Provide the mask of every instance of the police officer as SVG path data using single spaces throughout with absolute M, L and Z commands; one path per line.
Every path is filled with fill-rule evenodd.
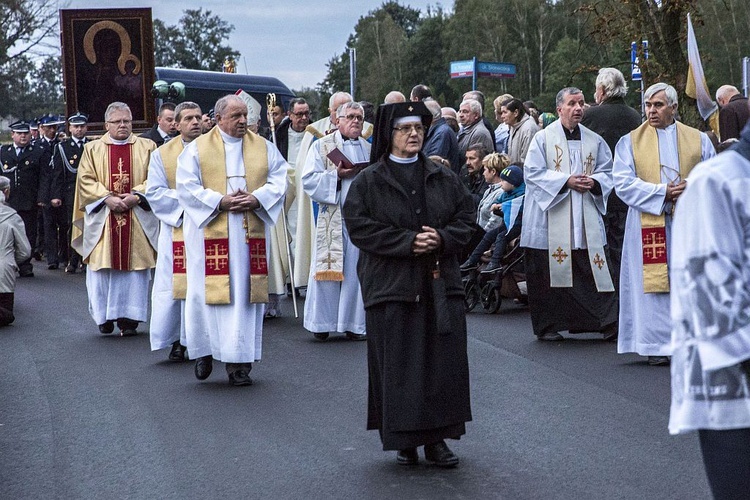
M 48 183 L 42 190 L 45 196 L 41 222 L 43 226 L 39 229 L 37 237 L 37 245 L 35 255 L 43 253 L 46 257 L 49 270 L 58 269 L 60 264 L 60 252 L 65 246 L 64 241 L 67 235 L 66 229 L 70 224 L 63 221 L 65 213 L 59 198 L 52 199 L 51 192 L 51 187 Z M 60 141 L 57 137 L 58 127 L 65 123 L 64 119 L 49 114 L 42 117 L 39 122 L 40 136 L 37 144 L 46 149 L 51 158 Z M 48 179 L 51 183 L 52 177 L 52 164 L 41 167 L 49 169 Z
M 74 205 L 74 199 L 78 166 L 82 157 L 84 145 L 88 142 L 86 137 L 88 116 L 79 112 L 68 118 L 69 138 L 59 143 L 54 150 L 51 189 L 50 194 L 52 207 L 58 206 L 63 215 L 60 222 L 59 254 L 61 263 L 67 263 L 65 273 L 75 273 L 80 266 L 81 258 L 71 247 L 71 224 Z
M 38 208 L 44 206 L 47 194 L 45 192 L 49 177 L 50 152 L 40 146 L 30 146 L 30 128 L 27 123 L 19 121 L 10 125 L 13 144 L 0 147 L 0 174 L 10 179 L 10 194 L 7 202 L 20 216 L 24 223 L 27 237 L 30 242 L 35 241 L 37 230 L 37 216 Z M 19 264 L 20 277 L 34 277 L 31 259 L 27 259 Z

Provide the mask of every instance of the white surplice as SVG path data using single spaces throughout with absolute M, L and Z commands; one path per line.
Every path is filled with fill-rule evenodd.
M 350 241 L 345 222 L 342 219 L 343 245 L 343 270 L 344 278 L 342 282 L 316 280 L 314 267 L 317 259 L 317 251 L 313 244 L 304 312 L 304 327 L 313 333 L 336 332 L 351 332 L 359 334 L 365 334 L 365 315 L 363 301 L 357 274 L 357 264 L 360 250 Z M 314 202 L 338 205 L 341 211 L 353 178 L 341 180 L 341 191 L 337 191 L 338 173 L 334 170 L 327 171 L 320 154 L 321 141 L 316 141 L 311 147 L 304 166 L 301 181 L 305 192 Z M 341 133 L 336 131 L 334 137 L 337 146 L 352 163 L 368 162 L 371 145 L 363 139 L 342 141 Z
M 261 359 L 264 304 L 250 303 L 250 254 L 245 238 L 247 233 L 243 227 L 244 214 L 240 213 L 228 213 L 229 227 L 230 305 L 208 305 L 205 301 L 205 279 L 204 228 L 217 216 L 222 194 L 203 187 L 197 147 L 194 142 L 187 146 L 178 159 L 177 180 L 178 197 L 185 211 L 184 232 L 186 245 L 188 288 L 185 309 L 187 347 L 192 359 L 212 354 L 215 359 L 228 363 L 250 363 Z M 268 182 L 252 192 L 262 206 L 254 211 L 265 224 L 266 240 L 268 244 L 271 227 L 280 215 L 287 182 L 286 177 L 288 165 L 274 145 L 266 141 L 268 160 Z M 245 188 L 241 139 L 221 133 L 225 149 L 227 184 L 227 192 L 233 192 L 239 188 Z
M 145 195 L 154 214 L 160 220 L 160 228 L 157 253 L 157 259 L 153 282 L 151 316 L 149 329 L 151 350 L 159 350 L 170 346 L 178 339 L 182 345 L 186 345 L 184 321 L 185 300 L 174 300 L 173 295 L 173 250 L 172 229 L 182 225 L 183 211 L 178 199 L 176 190 L 169 187 L 160 150 L 156 149 L 151 155 L 148 173 L 148 180 Z
M 667 244 L 667 258 L 669 263 L 671 240 L 671 204 L 667 206 L 665 200 L 667 183 L 674 180 L 679 170 L 676 123 L 664 129 L 657 129 L 659 163 L 677 172 L 662 168 L 661 184 L 648 183 L 637 177 L 634 162 L 630 134 L 623 136 L 616 145 L 613 169 L 613 176 L 617 195 L 629 206 L 624 236 L 620 276 L 620 295 L 618 353 L 634 352 L 644 356 L 666 356 L 671 353 L 670 344 L 671 326 L 669 293 L 643 293 L 643 263 L 641 225 L 641 212 L 658 215 L 666 212 L 665 220 Z M 701 132 L 701 161 L 716 155 L 707 135 Z

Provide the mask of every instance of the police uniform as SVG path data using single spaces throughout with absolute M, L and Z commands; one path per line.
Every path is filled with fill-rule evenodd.
M 26 145 L 18 151 L 15 143 L 0 147 L 0 174 L 10 179 L 10 194 L 7 203 L 17 212 L 24 222 L 26 235 L 30 242 L 35 241 L 37 230 L 37 214 L 39 205 L 45 202 L 45 192 L 44 188 L 48 183 L 50 156 L 49 151 L 39 146 Z M 29 259 L 19 264 L 19 270 L 22 277 L 33 276 L 33 267 Z M 29 133 L 30 129 L 27 123 L 17 122 L 11 125 L 11 131 L 19 133 Z
M 71 137 L 59 143 L 54 149 L 52 159 L 52 176 L 50 192 L 50 198 L 62 200 L 62 205 L 58 208 L 64 215 L 61 223 L 60 232 L 63 236 L 60 240 L 59 254 L 61 263 L 67 263 L 65 269 L 66 273 L 75 273 L 80 265 L 81 261 L 81 256 L 70 247 L 71 239 L 71 223 L 73 214 L 77 172 L 83 151 L 83 147 L 89 140 L 85 137 L 79 140 Z M 78 112 L 67 120 L 70 125 L 87 125 L 87 116 Z
M 53 176 L 51 162 L 46 166 L 41 167 L 48 169 L 47 184 L 40 188 L 44 194 L 44 201 L 45 205 L 42 209 L 42 227 L 38 232 L 35 256 L 44 253 L 49 269 L 58 269 L 61 259 L 65 262 L 67 255 L 61 255 L 62 250 L 68 246 L 65 242 L 68 236 L 67 232 L 70 222 L 69 218 L 66 224 L 65 217 L 65 210 L 62 206 L 54 208 L 51 204 L 51 200 L 57 198 L 51 195 L 51 184 Z M 46 149 L 51 159 L 60 141 L 56 134 L 51 140 L 42 134 L 36 143 Z M 51 115 L 46 115 L 39 120 L 39 126 L 55 127 L 56 132 L 59 125 L 63 124 L 64 120 Z

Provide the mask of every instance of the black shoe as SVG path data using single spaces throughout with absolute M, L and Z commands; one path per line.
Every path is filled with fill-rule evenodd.
M 201 357 L 196 360 L 195 369 L 194 368 L 195 375 L 198 380 L 203 380 L 207 379 L 210 375 L 212 371 L 213 365 L 213 359 L 211 355 Z
M 467 260 L 467 261 L 462 264 L 461 265 L 459 269 L 461 270 L 459 271 L 468 271 L 472 270 L 477 269 L 478 265 Z
M 436 466 L 446 468 L 455 467 L 459 462 L 458 458 L 447 446 L 445 442 L 441 440 L 440 442 L 424 446 L 425 456 L 426 460 Z
M 114 322 L 110 320 L 106 321 L 105 322 L 105 323 L 98 325 L 99 330 L 101 334 L 109 334 L 113 333 L 114 329 Z
M 65 273 L 75 274 L 77 270 L 75 265 L 69 264 L 65 267 Z
M 245 386 L 253 384 L 253 380 L 249 377 L 249 372 L 243 369 L 239 369 L 228 373 L 228 378 L 230 385 L 235 386 Z
M 366 334 L 359 334 L 352 332 L 346 332 L 345 335 L 347 339 L 357 341 L 364 341 L 368 338 Z
M 117 321 L 117 325 L 120 330 L 120 336 L 131 336 L 137 334 L 137 329 L 139 322 L 135 320 L 133 320 L 126 318 L 118 318 Z
M 329 333 L 327 332 L 323 332 L 321 333 L 314 333 L 314 338 L 317 340 L 322 342 L 327 340 L 329 336 Z
M 564 337 L 560 334 L 557 332 L 548 332 L 538 336 L 538 340 L 543 341 L 563 341 Z
M 603 330 L 602 329 L 603 339 L 606 341 L 613 342 L 617 341 L 619 332 L 619 324 L 616 322 Z
M 38 251 L 34 251 L 32 255 L 33 259 L 37 261 L 41 261 L 43 256 L 42 257 L 42 253 Z
M 502 270 L 502 266 L 498 263 L 493 263 L 491 260 L 484 268 L 481 272 L 481 274 L 487 274 L 494 273 L 498 271 Z
M 419 457 L 418 456 L 417 448 L 406 448 L 408 449 L 399 450 L 397 454 L 397 461 L 399 465 L 409 466 L 418 464 Z
M 670 358 L 667 356 L 648 356 L 648 364 L 651 366 L 660 366 L 669 365 L 670 363 Z
M 180 340 L 173 342 L 171 350 L 168 356 L 169 361 L 181 362 L 185 360 L 185 355 L 186 347 L 180 344 Z
M 59 264 L 49 264 L 48 266 L 48 270 L 58 270 L 59 268 Z
M 33 271 L 22 271 L 18 274 L 20 274 L 20 277 L 25 278 L 30 277 L 34 277 L 34 275 Z

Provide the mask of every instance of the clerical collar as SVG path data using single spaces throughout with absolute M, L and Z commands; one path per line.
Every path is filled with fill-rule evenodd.
M 561 126 L 565 132 L 566 140 L 581 140 L 581 132 L 580 128 L 577 124 L 576 126 L 572 131 L 568 130 L 565 126 Z
M 239 138 L 229 135 L 224 132 L 219 128 L 219 132 L 224 142 L 229 143 L 237 143 L 242 141 L 241 137 Z
M 343 135 L 341 137 L 343 141 L 358 142 L 359 138 L 350 138 Z
M 110 135 L 110 139 L 114 145 L 123 145 L 128 143 L 128 139 L 121 140 L 115 139 Z
M 416 162 L 418 158 L 418 154 L 408 158 L 398 157 L 390 153 L 389 158 L 389 159 L 395 163 L 402 164 L 410 164 Z

